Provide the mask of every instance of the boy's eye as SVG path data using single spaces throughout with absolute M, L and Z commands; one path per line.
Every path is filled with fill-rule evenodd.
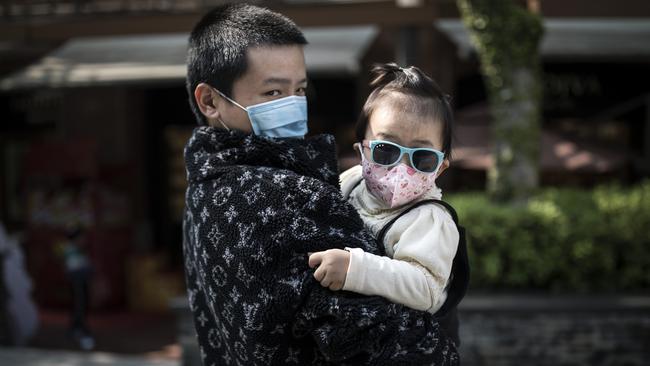
M 265 93 L 263 93 L 267 96 L 277 96 L 281 94 L 282 93 L 278 90 L 272 90 L 270 91 L 269 91 Z
M 306 87 L 301 87 L 297 89 L 296 92 L 297 95 L 301 95 L 302 96 L 306 94 Z

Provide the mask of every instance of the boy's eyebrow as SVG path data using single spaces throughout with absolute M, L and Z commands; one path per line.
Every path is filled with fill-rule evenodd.
M 291 84 L 291 80 L 290 79 L 282 78 L 276 78 L 272 77 L 264 80 L 263 84 Z M 306 78 L 303 79 L 299 81 L 300 84 L 308 82 Z

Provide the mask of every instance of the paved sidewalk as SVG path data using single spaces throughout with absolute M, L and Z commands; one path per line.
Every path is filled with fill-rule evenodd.
M 128 356 L 102 352 L 82 352 L 66 351 L 44 350 L 32 348 L 12 348 L 0 347 L 0 365 L 5 366 L 103 366 L 107 365 L 124 366 L 179 366 L 180 362 L 168 360 L 153 359 L 142 356 Z

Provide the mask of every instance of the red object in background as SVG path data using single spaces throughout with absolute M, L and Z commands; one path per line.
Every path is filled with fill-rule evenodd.
M 82 228 L 82 247 L 92 264 L 93 270 L 89 291 L 91 308 L 121 307 L 125 302 L 125 273 L 124 268 L 131 238 L 131 227 L 128 223 L 126 205 L 117 205 L 117 213 L 114 202 L 102 202 L 109 199 L 119 202 L 126 202 L 125 196 L 110 190 L 110 184 L 100 181 L 100 167 L 97 161 L 96 144 L 91 140 L 76 140 L 72 141 L 46 141 L 32 144 L 26 154 L 24 183 L 26 188 L 27 219 L 25 247 L 27 264 L 35 286 L 34 294 L 39 305 L 51 307 L 68 307 L 71 303 L 71 292 L 61 251 L 62 244 L 67 240 L 66 235 L 72 227 Z M 123 216 L 123 221 L 105 220 L 106 216 Z M 109 214 L 102 212 L 111 209 Z
M 33 143 L 26 154 L 25 158 L 26 172 L 27 178 L 41 178 L 80 179 L 93 180 L 98 176 L 97 151 L 97 147 L 95 142 L 90 139 L 79 139 L 72 141 L 44 141 Z

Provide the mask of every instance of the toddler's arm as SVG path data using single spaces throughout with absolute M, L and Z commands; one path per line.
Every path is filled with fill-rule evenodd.
M 447 278 L 436 276 L 425 267 L 415 261 L 398 260 L 367 253 L 359 248 L 350 249 L 351 255 L 349 271 L 343 289 L 367 295 L 376 295 L 384 297 L 395 303 L 399 303 L 414 309 L 434 313 L 438 310 L 446 298 L 444 288 Z
M 395 242 L 393 259 L 368 253 L 358 248 L 351 249 L 347 252 L 340 250 L 330 250 L 318 253 L 314 260 L 310 257 L 310 264 L 323 263 L 314 275 L 324 286 L 334 290 L 339 289 L 338 282 L 344 283 L 342 289 L 368 295 L 378 295 L 415 309 L 435 313 L 445 301 L 446 297 L 445 289 L 451 270 L 453 259 L 456 253 L 459 235 L 456 226 L 447 212 L 439 206 L 427 206 L 408 214 L 396 222 L 386 236 L 388 243 Z

